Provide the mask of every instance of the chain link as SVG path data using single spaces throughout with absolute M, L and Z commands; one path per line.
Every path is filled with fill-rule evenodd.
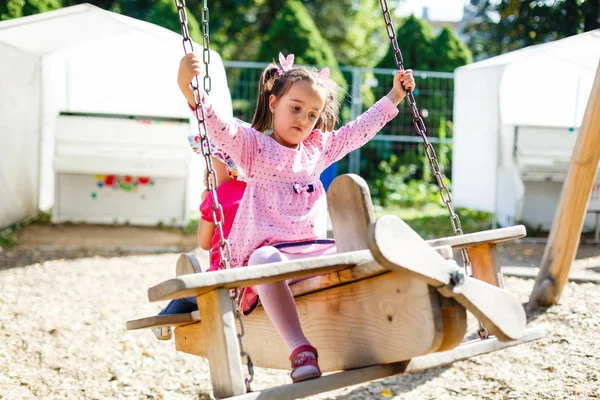
M 216 190 L 217 176 L 213 164 L 211 147 L 208 142 L 208 131 L 205 119 L 205 110 L 201 98 L 197 75 L 191 83 L 195 106 L 195 114 L 198 126 L 201 153 L 204 158 L 208 174 L 207 189 L 212 197 L 213 203 L 211 211 L 213 223 L 218 231 L 220 239 L 218 249 L 221 263 L 224 268 L 230 269 L 231 253 L 229 243 L 224 237 L 223 226 L 224 217 L 222 208 L 219 203 Z M 207 0 L 203 0 L 202 17 L 203 47 L 203 61 L 205 68 L 203 87 L 205 93 L 210 93 L 212 85 L 211 77 L 209 73 L 210 53 L 209 28 L 209 10 L 207 4 Z M 253 364 L 249 353 L 244 350 L 242 340 L 245 332 L 242 319 L 237 309 L 236 300 L 239 296 L 239 291 L 236 289 L 229 292 L 235 318 L 239 321 L 240 331 L 237 335 L 239 343 L 241 357 L 246 358 L 249 376 L 245 381 L 246 391 L 251 392 L 250 384 L 253 380 L 254 374 Z M 185 0 L 175 0 L 183 37 L 183 46 L 185 54 L 192 53 L 194 49 L 192 40 L 189 34 Z
M 463 233 L 459 217 L 456 213 L 453 208 L 449 191 L 443 180 L 443 175 L 441 171 L 433 145 L 429 141 L 426 134 L 426 127 L 417 107 L 415 98 L 411 91 L 406 90 L 406 98 L 411 110 L 413 117 L 413 124 L 418 135 L 420 135 L 424 142 L 426 154 L 440 190 L 441 197 L 449 212 L 452 226 L 456 235 L 462 235 Z M 394 59 L 398 69 L 404 71 L 402 54 L 398 44 L 389 8 L 386 0 L 380 0 L 380 2 L 386 26 L 386 30 L 392 46 Z M 466 250 L 461 250 L 465 267 L 470 266 L 470 260 Z
M 441 197 L 448 210 L 452 227 L 456 235 L 460 235 L 464 234 L 459 217 L 453 207 L 449 190 L 443 180 L 443 175 L 441 171 L 433 145 L 429 141 L 426 134 L 426 127 L 417 107 L 415 99 L 411 91 L 406 90 L 406 98 L 411 110 L 413 117 L 413 124 L 417 133 L 423 140 L 427 157 L 439 188 Z M 392 45 L 394 60 L 398 70 L 404 71 L 403 60 L 402 54 L 397 41 L 395 30 L 393 26 L 391 14 L 386 0 L 380 0 L 380 3 L 386 27 L 386 31 Z M 469 276 L 473 276 L 471 261 L 466 249 L 461 249 L 461 253 L 465 270 Z M 480 338 L 487 338 L 487 330 L 480 324 Z

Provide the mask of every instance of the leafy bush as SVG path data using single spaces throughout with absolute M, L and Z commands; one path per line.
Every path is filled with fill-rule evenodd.
M 255 106 L 256 108 L 255 102 L 248 100 L 242 99 L 232 100 L 232 108 L 234 117 L 238 118 L 244 121 L 251 121 L 253 117 Z
M 197 232 L 200 221 L 200 214 L 196 211 L 191 217 L 187 224 L 182 228 L 182 232 L 185 234 L 194 234 Z
M 378 167 L 379 172 L 377 177 L 374 181 L 373 196 L 378 204 L 384 207 L 389 206 L 416 207 L 425 205 L 430 203 L 439 204 L 441 201 L 437 184 L 422 180 L 412 179 L 417 169 L 417 164 L 399 165 L 399 159 L 396 155 L 392 155 L 389 161 L 382 161 Z M 445 184 L 450 185 L 449 180 L 445 179 Z
M 0 248 L 12 247 L 18 243 L 18 240 L 13 229 L 9 228 L 2 231 L 0 231 Z
M 392 205 L 407 206 L 416 206 L 426 204 L 430 202 L 442 202 L 439 193 L 439 188 L 432 172 L 427 154 L 423 145 L 419 145 L 416 150 L 412 148 L 404 148 L 395 152 L 391 142 L 384 141 L 378 142 L 372 141 L 361 149 L 361 171 L 366 172 L 361 175 L 369 182 L 374 182 L 372 192 L 376 202 L 382 206 Z M 449 187 L 450 183 L 448 178 L 451 165 L 452 143 L 437 143 L 433 144 L 439 167 L 443 177 L 444 184 Z M 442 117 L 438 130 L 440 139 L 445 140 L 452 132 L 452 124 Z M 376 171 L 368 168 L 375 160 L 381 160 Z
M 526 229 L 527 235 L 529 237 L 548 237 L 549 235 L 549 231 L 545 229 L 544 229 L 542 224 L 538 224 L 534 225 L 526 221 L 522 220 L 518 220 L 516 223 L 520 225 L 524 225 Z
M 17 222 L 2 230 L 0 230 L 0 248 L 6 248 L 14 246 L 18 244 L 18 238 L 16 234 L 30 224 L 48 224 L 51 219 L 51 211 L 39 211 L 35 216 L 27 218 L 21 221 Z
M 452 163 L 452 142 L 440 142 L 433 145 L 440 171 L 444 177 L 448 177 Z M 434 178 L 429 159 L 422 145 L 418 152 L 421 156 L 422 170 L 422 179 L 426 181 L 430 181 Z M 440 120 L 438 131 L 438 138 L 443 141 L 452 135 L 452 122 L 442 117 Z
M 392 214 L 396 215 L 402 219 L 424 239 L 430 239 L 451 236 L 455 236 L 450 220 L 448 210 L 444 207 L 434 204 L 429 204 L 421 207 L 402 207 L 392 206 L 376 210 L 375 213 L 376 217 Z M 491 216 L 489 213 L 470 209 L 459 208 L 455 210 L 460 219 L 463 232 L 468 233 L 477 232 L 483 230 L 490 229 Z

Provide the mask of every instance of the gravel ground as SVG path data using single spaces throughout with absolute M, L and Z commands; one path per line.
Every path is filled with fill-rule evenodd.
M 211 398 L 208 365 L 204 359 L 174 351 L 172 342 L 158 342 L 149 331 L 125 331 L 125 321 L 157 313 L 163 304 L 147 302 L 146 291 L 148 287 L 173 276 L 177 254 L 126 255 L 125 250 L 42 249 L 32 256 L 30 247 L 0 251 L 0 399 L 198 399 Z M 530 314 L 530 326 L 543 326 L 547 336 L 538 341 L 419 373 L 389 378 L 312 397 L 316 399 L 437 399 L 450 398 L 473 399 L 579 399 L 600 398 L 600 344 L 596 338 L 600 323 L 600 291 L 597 285 L 568 283 L 565 289 L 560 304 L 541 313 Z M 522 242 L 511 246 L 503 246 L 500 256 L 506 265 L 537 265 L 544 247 Z M 253 389 L 258 390 L 290 382 L 287 372 L 257 369 Z M 576 267 L 599 272 L 600 246 L 583 246 L 578 257 L 586 257 Z M 534 281 L 508 277 L 505 282 L 508 289 L 526 303 Z M 470 335 L 474 333 L 476 322 L 470 319 Z

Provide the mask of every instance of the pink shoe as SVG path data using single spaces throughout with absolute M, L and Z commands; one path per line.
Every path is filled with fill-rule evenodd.
M 250 287 L 247 287 L 239 290 L 237 299 L 236 300 L 236 304 L 238 313 L 244 316 L 248 316 L 258 307 L 259 303 L 259 298 L 257 293 Z
M 316 378 L 320 377 L 322 373 L 318 365 L 318 354 L 317 349 L 309 345 L 303 345 L 296 348 L 292 353 L 289 358 L 290 359 L 292 368 L 291 377 L 294 383 Z

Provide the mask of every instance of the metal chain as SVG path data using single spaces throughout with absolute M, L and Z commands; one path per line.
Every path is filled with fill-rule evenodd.
M 217 180 L 216 172 L 213 165 L 211 147 L 208 142 L 208 131 L 205 119 L 205 111 L 200 94 L 198 77 L 196 76 L 191 83 L 192 90 L 195 103 L 195 115 L 197 120 L 200 143 L 200 148 L 194 146 L 194 150 L 204 157 L 208 173 L 207 188 L 213 199 L 212 212 L 212 220 L 218 230 L 220 237 L 218 249 L 221 263 L 225 269 L 230 269 L 231 253 L 229 243 L 224 237 L 223 226 L 224 217 L 222 208 L 219 203 L 216 190 Z M 209 30 L 209 12 L 207 4 L 207 0 L 203 0 L 202 17 L 203 47 L 203 61 L 205 68 L 203 83 L 204 92 L 210 93 L 212 84 L 211 78 L 209 73 L 210 53 Z M 239 343 L 241 357 L 247 360 L 249 378 L 245 378 L 246 391 L 251 392 L 250 384 L 253 380 L 254 374 L 253 364 L 249 353 L 244 350 L 242 340 L 245 332 L 241 316 L 237 310 L 236 298 L 238 297 L 238 288 L 229 293 L 235 317 L 238 321 L 240 326 L 240 332 L 237 336 Z M 187 54 L 194 51 L 192 39 L 189 34 L 185 0 L 175 0 L 180 24 L 182 29 L 184 54 Z M 196 138 L 191 138 L 190 143 L 197 142 Z
M 441 171 L 433 145 L 429 141 L 426 134 L 426 128 L 423 120 L 416 105 L 416 101 L 411 91 L 405 89 L 407 101 L 411 109 L 413 117 L 413 124 L 417 132 L 423 140 L 425 147 L 425 151 L 435 178 L 439 187 L 441 197 L 448 210 L 452 227 L 456 235 L 461 235 L 465 232 L 463 232 L 459 216 L 455 211 L 452 203 L 450 193 L 448 188 L 443 181 L 443 175 Z M 397 41 L 395 30 L 393 26 L 391 14 L 386 0 L 380 0 L 381 7 L 386 26 L 386 30 L 392 46 L 394 60 L 399 71 L 404 71 L 403 60 L 402 54 Z M 469 276 L 473 276 L 470 258 L 466 249 L 461 249 L 461 253 L 465 270 Z M 480 324 L 480 328 L 477 334 L 482 338 L 487 338 L 488 334 L 486 329 Z

